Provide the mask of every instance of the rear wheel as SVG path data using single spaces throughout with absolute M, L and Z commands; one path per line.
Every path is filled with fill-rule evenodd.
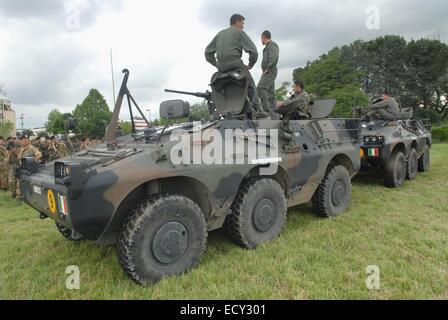
M 323 180 L 316 191 L 312 199 L 314 211 L 320 216 L 325 217 L 334 217 L 344 212 L 348 208 L 351 197 L 351 180 L 350 175 L 346 168 L 340 164 L 329 168 Z
M 430 167 L 430 152 L 428 147 L 425 152 L 423 154 L 418 161 L 418 171 L 421 172 L 425 172 L 429 171 Z
M 394 152 L 386 165 L 385 171 L 385 176 L 384 183 L 386 187 L 395 188 L 403 186 L 406 176 L 407 166 L 405 155 L 400 151 Z
M 416 150 L 414 149 L 412 149 L 410 155 L 410 156 L 407 162 L 407 169 L 406 178 L 409 180 L 413 180 L 416 178 L 418 171 L 418 155 Z
M 118 247 L 119 262 L 128 276 L 141 285 L 146 285 L 160 280 L 166 276 L 178 275 L 192 268 L 198 264 L 206 246 L 207 233 L 204 215 L 198 205 L 188 198 L 181 196 L 165 196 L 149 200 L 136 207 L 131 215 L 124 224 L 119 240 Z
M 84 240 L 83 239 L 81 235 L 69 228 L 58 222 L 56 222 L 56 226 L 58 230 L 61 234 L 64 237 L 68 240 L 70 241 L 77 242 Z
M 254 249 L 261 243 L 268 242 L 276 238 L 281 232 L 285 222 L 287 210 L 285 197 L 283 189 L 275 180 L 265 178 L 257 180 L 251 180 L 245 184 L 239 192 L 232 206 L 232 214 L 227 217 L 226 222 L 226 227 L 230 236 L 236 243 L 245 248 Z

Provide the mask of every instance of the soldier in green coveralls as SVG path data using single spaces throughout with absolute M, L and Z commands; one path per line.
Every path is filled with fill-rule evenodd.
M 271 32 L 266 30 L 262 33 L 261 38 L 262 44 L 266 46 L 263 51 L 262 69 L 263 73 L 257 87 L 257 91 L 261 101 L 262 106 L 265 112 L 271 113 L 271 116 L 276 108 L 275 80 L 278 72 L 277 68 L 277 64 L 279 59 L 279 48 L 277 44 L 271 38 Z
M 248 79 L 251 92 L 249 97 L 254 105 L 254 109 L 257 111 L 262 111 L 256 90 L 255 83 L 249 71 L 253 68 L 258 59 L 258 52 L 254 43 L 244 31 L 245 18 L 239 14 L 234 14 L 230 19 L 230 27 L 221 31 L 217 34 L 206 48 L 205 53 L 205 57 L 208 62 L 217 68 L 219 72 L 226 72 L 237 69 L 247 70 L 246 74 Z M 242 60 L 242 54 L 243 50 L 249 54 L 249 64 L 246 66 Z

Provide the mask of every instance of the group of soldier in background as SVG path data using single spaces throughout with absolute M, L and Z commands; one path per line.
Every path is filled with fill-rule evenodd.
M 6 139 L 0 136 L 0 189 L 6 191 L 10 191 L 13 198 L 20 199 L 20 192 L 17 180 L 15 176 L 16 169 L 20 164 L 20 159 L 26 157 L 34 157 L 39 163 L 44 164 L 68 156 L 72 153 L 92 148 L 102 141 L 95 139 L 84 138 L 80 140 L 76 139 L 73 142 L 67 141 L 65 137 L 57 138 L 54 136 L 46 136 L 40 139 L 34 139 L 33 142 L 27 134 L 20 137 L 10 137 Z

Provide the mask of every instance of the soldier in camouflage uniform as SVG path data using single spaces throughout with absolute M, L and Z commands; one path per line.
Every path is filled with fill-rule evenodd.
M 307 119 L 311 118 L 310 101 L 310 97 L 308 93 L 304 89 L 304 83 L 300 80 L 295 80 L 294 83 L 294 94 L 288 99 L 283 102 L 279 102 L 278 107 L 280 109 L 285 109 L 284 116 L 290 120 L 300 120 Z
M 11 193 L 13 198 L 18 199 L 20 198 L 20 191 L 19 184 L 16 177 L 15 178 L 16 168 L 20 165 L 20 161 L 18 155 L 20 146 L 16 144 L 15 140 L 10 140 L 7 144 L 6 148 L 8 153 L 7 158 L 8 174 L 9 190 Z
M 275 82 L 278 72 L 277 68 L 277 64 L 279 59 L 279 47 L 275 42 L 271 40 L 271 33 L 267 30 L 262 33 L 261 38 L 262 44 L 266 46 L 263 51 L 262 69 L 263 73 L 257 87 L 257 91 L 261 101 L 264 111 L 270 113 L 272 116 L 276 107 Z
M 42 154 L 39 150 L 39 149 L 35 147 L 30 143 L 30 138 L 26 135 L 25 135 L 21 137 L 21 142 L 22 146 L 19 152 L 19 159 L 26 157 L 34 157 L 37 161 L 41 161 L 42 159 Z
M 5 190 L 9 189 L 8 188 L 8 177 L 7 158 L 7 151 L 5 147 L 5 142 L 3 138 L 4 137 L 0 137 L 0 189 Z
M 230 19 L 230 27 L 219 32 L 207 47 L 205 51 L 205 57 L 207 61 L 218 69 L 218 71 L 223 73 L 239 69 L 243 70 L 246 74 L 249 84 L 249 95 L 256 111 L 262 111 L 262 107 L 257 94 L 255 83 L 249 71 L 253 68 L 258 59 L 258 52 L 255 44 L 243 30 L 244 28 L 245 19 L 242 15 L 234 14 Z M 242 60 L 242 54 L 243 50 L 249 54 L 249 64 L 246 66 Z
M 58 142 L 57 147 L 57 157 L 60 158 L 64 158 L 70 155 L 69 149 L 66 144 L 64 140 L 62 139 Z
M 54 137 L 52 136 L 53 137 L 48 137 L 48 139 L 46 143 L 47 152 L 48 156 L 48 162 L 51 162 L 57 159 L 58 159 L 58 150 L 56 141 Z

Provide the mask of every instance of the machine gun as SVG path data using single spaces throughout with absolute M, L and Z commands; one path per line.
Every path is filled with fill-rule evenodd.
M 192 92 L 178 91 L 176 90 L 166 89 L 163 91 L 170 93 L 175 93 L 179 94 L 195 96 L 197 97 L 206 99 L 209 102 L 211 102 L 212 96 L 211 97 L 211 92 L 207 90 L 205 93 L 197 92 L 196 93 Z
M 220 115 L 215 114 L 216 112 L 215 106 L 212 99 L 212 94 L 208 89 L 205 93 L 197 92 L 187 92 L 168 89 L 163 90 L 168 93 L 174 93 L 186 95 L 194 96 L 205 99 L 207 101 L 208 109 L 212 119 L 217 117 Z

